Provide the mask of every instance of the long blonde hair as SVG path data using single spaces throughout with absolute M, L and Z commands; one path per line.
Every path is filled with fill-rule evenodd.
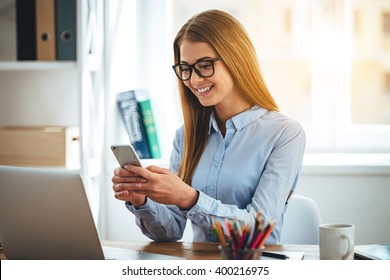
M 211 45 L 222 58 L 233 79 L 236 86 L 245 99 L 254 105 L 258 105 L 270 111 L 278 111 L 278 107 L 268 90 L 262 76 L 258 62 L 256 53 L 247 33 L 239 21 L 229 14 L 225 12 L 217 10 L 209 10 L 196 15 L 186 22 L 179 31 L 174 41 L 174 63 L 180 63 L 180 49 L 181 43 L 185 40 L 196 42 L 205 42 Z M 184 124 L 184 148 L 183 155 L 178 172 L 178 176 L 186 183 L 191 184 L 192 178 L 206 145 L 208 138 L 208 128 L 210 115 L 214 107 L 203 107 L 188 87 L 185 86 L 183 82 L 179 80 L 179 87 Z

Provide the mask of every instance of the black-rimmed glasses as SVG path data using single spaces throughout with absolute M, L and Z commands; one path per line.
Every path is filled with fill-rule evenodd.
M 214 73 L 214 63 L 220 60 L 222 60 L 222 57 L 218 57 L 214 59 L 208 59 L 202 60 L 190 65 L 191 64 L 179 63 L 172 66 L 178 78 L 183 81 L 186 81 L 190 79 L 192 74 L 192 70 L 194 70 L 199 77 L 206 78 L 211 77 Z

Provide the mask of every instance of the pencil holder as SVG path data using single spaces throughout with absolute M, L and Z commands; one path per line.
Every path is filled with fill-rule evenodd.
M 260 248 L 248 249 L 250 248 L 237 249 L 233 249 L 229 247 L 224 247 L 220 245 L 218 247 L 221 253 L 221 259 L 228 260 L 260 260 L 264 249 L 264 246 Z

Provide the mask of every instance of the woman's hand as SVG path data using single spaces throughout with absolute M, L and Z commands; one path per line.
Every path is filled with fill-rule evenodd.
M 146 168 L 137 167 L 137 166 L 130 165 L 125 167 L 128 174 L 132 174 L 132 179 L 125 183 L 120 183 L 120 189 L 118 188 L 121 192 L 128 192 L 129 195 L 136 193 L 136 194 L 146 196 L 158 203 L 176 205 L 184 209 L 189 209 L 193 207 L 197 201 L 198 197 L 198 192 L 190 186 L 185 183 L 176 175 L 167 169 L 155 166 L 150 166 Z
M 138 207 L 142 206 L 146 201 L 146 196 L 130 190 L 128 190 L 128 185 L 141 182 L 147 182 L 147 180 L 132 172 L 125 169 L 125 168 L 119 167 L 114 170 L 114 174 L 112 178 L 113 185 L 113 189 L 115 193 L 114 195 L 116 199 L 124 201 L 129 201 L 133 206 Z

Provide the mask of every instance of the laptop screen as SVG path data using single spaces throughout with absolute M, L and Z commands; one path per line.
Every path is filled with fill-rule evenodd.
M 59 169 L 44 169 L 0 166 L 0 236 L 6 257 L 12 259 L 104 259 L 103 252 L 84 188 L 80 175 L 74 171 Z

